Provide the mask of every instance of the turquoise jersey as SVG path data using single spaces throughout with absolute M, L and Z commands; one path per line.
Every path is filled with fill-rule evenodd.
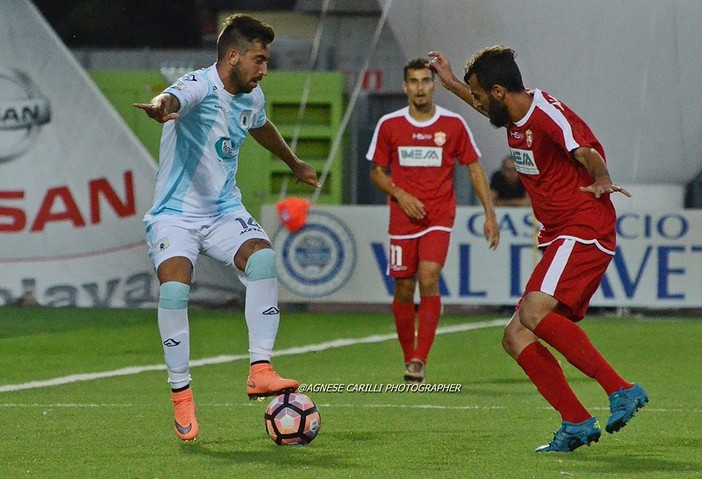
M 207 68 L 188 73 L 164 91 L 175 96 L 180 102 L 179 119 L 166 122 L 163 127 L 159 153 L 160 162 L 157 176 L 153 206 L 146 214 L 144 220 L 148 221 L 157 215 L 173 215 L 185 217 L 206 217 L 235 212 L 242 209 L 241 193 L 236 182 L 240 147 L 249 129 L 263 126 L 266 121 L 264 94 L 258 85 L 252 92 L 233 95 L 226 91 L 214 65 Z

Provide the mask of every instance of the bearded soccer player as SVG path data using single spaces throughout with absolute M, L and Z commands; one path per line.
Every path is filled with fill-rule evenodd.
M 623 188 L 613 183 L 609 175 L 602 146 L 586 123 L 563 103 L 544 91 L 525 89 L 513 50 L 499 45 L 482 50 L 472 57 L 467 66 L 463 83 L 454 75 L 449 62 L 441 52 L 430 52 L 430 67 L 437 72 L 444 86 L 487 117 L 495 127 L 506 127 L 508 143 L 522 181 L 530 197 L 535 217 L 543 226 L 539 234 L 539 246 L 543 254 L 527 283 L 514 315 L 504 331 L 502 343 L 507 353 L 514 358 L 543 396 L 561 415 L 562 423 L 550 443 L 537 448 L 537 452 L 567 452 L 599 440 L 601 433 L 598 421 L 577 398 L 567 381 L 557 359 L 542 342 L 557 350 L 575 367 L 598 382 L 609 397 L 610 413 L 605 430 L 612 434 L 625 426 L 648 401 L 647 393 L 642 387 L 623 378 L 598 351 L 577 323 L 582 318 L 615 252 L 616 242 L 616 213 L 609 196 L 614 193 L 630 194 Z
M 459 115 L 434 104 L 435 81 L 434 73 L 426 66 L 428 59 L 416 59 L 405 64 L 403 89 L 408 99 L 408 106 L 382 117 L 377 124 L 366 158 L 371 161 L 371 182 L 387 195 L 390 209 L 389 232 L 390 243 L 389 260 L 389 273 L 394 279 L 393 316 L 405 363 L 405 382 L 424 383 L 427 360 L 441 314 L 441 301 L 439 291 L 439 279 L 447 254 L 456 211 L 456 200 L 454 186 L 454 164 L 467 165 L 475 191 L 485 210 L 484 233 L 491 249 L 498 247 L 499 233 L 485 172 L 478 160 L 480 155 L 468 125 Z M 420 301 L 416 311 L 414 299 L 418 282 Z
M 194 267 L 200 252 L 236 270 L 246 287 L 245 314 L 249 337 L 250 371 L 247 383 L 247 393 L 252 399 L 297 389 L 298 381 L 282 378 L 271 368 L 270 359 L 279 324 L 278 287 L 274 253 L 268 236 L 247 211 L 236 183 L 239 149 L 247 134 L 286 163 L 298 180 L 316 187 L 320 186 L 313 168 L 296 157 L 265 113 L 263 93 L 258 84 L 266 75 L 274 33 L 271 27 L 247 15 L 239 14 L 227 17 L 217 42 L 218 59 L 214 65 L 185 75 L 149 103 L 135 105 L 153 119 L 164 124 L 160 148 L 160 160 L 153 206 L 144 217 L 150 257 L 160 282 L 158 312 L 158 321 L 175 413 L 175 434 L 183 440 L 194 440 L 199 432 L 189 374 L 190 337 L 187 306 Z

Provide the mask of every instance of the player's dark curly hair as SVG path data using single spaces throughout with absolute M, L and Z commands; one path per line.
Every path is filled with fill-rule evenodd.
M 218 59 L 222 59 L 229 49 L 235 49 L 244 54 L 253 42 L 261 42 L 264 46 L 273 42 L 275 35 L 272 27 L 246 14 L 234 14 L 226 18 L 223 24 L 223 28 L 217 40 L 217 47 Z
M 427 65 L 429 60 L 425 58 L 416 58 L 408 61 L 404 66 L 403 72 L 405 82 L 407 79 L 407 72 L 410 70 L 415 70 L 428 68 Z M 432 79 L 434 79 L 435 75 L 435 71 L 431 69 Z
M 494 46 L 486 47 L 478 52 L 469 60 L 465 70 L 464 81 L 468 83 L 471 76 L 475 74 L 478 83 L 483 90 L 490 91 L 494 85 L 501 85 L 511 92 L 516 91 L 521 91 L 525 89 L 523 83 L 520 71 L 515 60 L 517 54 L 511 49 L 498 44 Z

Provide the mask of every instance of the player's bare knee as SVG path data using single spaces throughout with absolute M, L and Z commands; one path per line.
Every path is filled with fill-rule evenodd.
M 420 296 L 439 296 L 440 292 L 438 277 L 433 277 L 423 281 L 420 276 L 419 281 L 419 288 Z
M 161 284 L 173 281 L 183 283 L 189 285 L 192 279 L 193 270 L 193 266 L 191 262 L 188 258 L 178 256 L 167 259 L 158 266 L 157 275 Z
M 531 331 L 535 329 L 539 322 L 544 316 L 544 315 L 540 310 L 526 307 L 527 308 L 523 307 L 518 311 L 520 324 Z
M 421 288 L 426 290 L 437 289 L 438 291 L 439 278 L 439 274 L 435 274 L 432 272 L 424 272 L 420 271 L 417 276 L 418 282 Z
M 248 260 L 256 253 L 265 249 L 269 249 L 272 250 L 272 246 L 270 242 L 262 238 L 255 238 L 247 240 L 243 243 L 233 258 L 235 267 L 242 271 L 246 271 Z
M 506 353 L 507 353 L 511 356 L 515 357 L 517 347 L 516 334 L 517 334 L 515 326 L 513 323 L 509 323 L 503 331 L 503 334 L 501 344 Z
M 395 278 L 394 299 L 400 302 L 408 302 L 413 301 L 416 285 L 416 281 L 412 278 Z
M 503 333 L 501 344 L 505 352 L 511 355 L 512 355 L 513 347 L 513 343 L 510 336 L 509 335 L 506 330 Z
M 538 300 L 534 300 L 529 294 L 527 296 L 519 308 L 516 313 L 518 315 L 519 321 L 523 326 L 532 331 L 534 330 L 540 321 L 550 311 L 542 306 Z
M 272 247 L 271 243 L 267 240 L 262 238 L 255 238 L 245 241 L 241 248 L 249 248 L 252 254 L 257 251 L 264 249 L 271 249 Z

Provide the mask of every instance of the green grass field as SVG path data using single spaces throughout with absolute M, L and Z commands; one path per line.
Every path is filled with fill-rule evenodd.
M 231 477 L 370 478 L 632 478 L 688 478 L 702 476 L 702 321 L 682 318 L 592 318 L 581 323 L 597 346 L 624 376 L 647 387 L 651 401 L 628 426 L 614 436 L 604 433 L 599 443 L 568 454 L 535 454 L 532 449 L 549 441 L 560 420 L 515 364 L 500 348 L 501 326 L 438 334 L 427 371 L 429 383 L 460 384 L 460 393 L 309 393 L 322 413 L 321 433 L 309 447 L 277 447 L 266 435 L 262 417 L 267 402 L 249 401 L 245 393 L 247 360 L 245 324 L 241 312 L 191 311 L 192 357 L 204 363 L 191 369 L 202 436 L 194 443 L 182 444 L 172 432 L 172 413 L 154 311 L 144 310 L 5 309 L 0 310 L 0 418 L 5 426 L 0 445 L 0 478 L 227 478 Z M 392 338 L 394 328 L 389 314 L 351 313 L 288 313 L 283 315 L 276 350 L 288 353 L 273 360 L 279 372 L 310 384 L 372 385 L 376 389 L 399 383 L 403 374 L 399 345 Z M 582 402 L 604 423 L 608 417 L 607 398 L 597 384 L 567 364 L 563 366 Z M 442 318 L 442 328 L 486 321 L 496 318 L 449 315 Z M 337 339 L 371 338 L 364 342 L 329 343 Z M 72 376 L 62 384 L 47 386 L 44 381 Z M 113 371 L 122 373 L 95 379 L 89 375 Z M 317 348 L 291 349 L 318 343 Z

